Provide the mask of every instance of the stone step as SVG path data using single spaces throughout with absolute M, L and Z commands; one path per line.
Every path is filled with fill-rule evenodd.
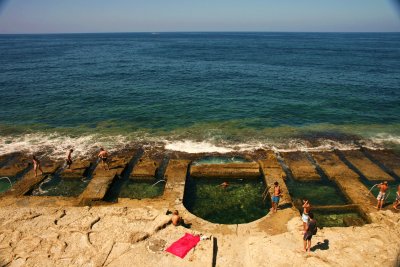
M 94 169 L 93 177 L 89 183 L 85 190 L 80 196 L 80 204 L 87 205 L 95 201 L 99 201 L 103 199 L 106 193 L 114 179 L 121 177 L 122 173 L 127 166 L 128 162 L 132 158 L 125 155 L 115 156 L 109 160 L 109 170 L 103 168 L 102 164 L 100 163 L 97 165 L 95 171 Z
M 271 191 L 273 187 L 274 182 L 278 182 L 281 188 L 283 194 L 278 205 L 283 206 L 292 206 L 292 201 L 290 196 L 289 191 L 284 180 L 286 177 L 285 173 L 281 166 L 277 160 L 275 154 L 272 152 L 268 152 L 266 159 L 262 160 L 259 160 L 259 164 L 260 164 L 264 180 L 267 186 L 272 186 L 269 190 L 270 196 L 274 193 Z
M 40 175 L 40 171 L 38 169 L 38 175 L 36 178 L 33 169 L 28 172 L 23 176 L 21 180 L 14 184 L 12 188 L 3 195 L 6 196 L 21 196 L 27 193 L 35 186 L 50 175 L 54 174 L 57 170 L 58 169 L 60 168 L 61 164 L 60 162 L 52 162 L 48 161 L 46 162 L 42 162 L 41 165 L 43 171 L 43 175 Z
M 382 181 L 380 180 L 392 181 L 394 180 L 390 175 L 385 172 L 378 166 L 369 159 L 359 150 L 351 150 L 347 151 L 343 151 L 342 153 L 348 161 L 364 175 L 364 177 L 371 181 Z
M 131 173 L 129 178 L 135 180 L 147 180 L 145 181 L 157 179 L 156 178 L 156 174 L 159 167 L 159 162 L 155 161 L 150 158 L 146 156 L 143 156 L 137 163 L 134 167 Z
M 224 179 L 229 178 L 240 178 L 244 179 L 249 178 L 249 179 L 256 178 L 260 178 L 260 165 L 256 162 L 250 162 L 248 163 L 239 163 L 217 164 L 212 164 L 194 165 L 190 167 L 190 176 L 196 178 L 220 178 Z
M 317 181 L 321 180 L 321 178 L 316 170 L 315 166 L 308 160 L 307 155 L 303 152 L 290 152 L 286 153 L 280 153 L 287 165 L 291 171 L 295 180 L 304 181 Z
M 184 193 L 186 179 L 188 167 L 190 163 L 190 160 L 170 160 L 166 169 L 165 174 L 166 183 L 163 198 L 168 201 L 169 205 L 175 209 L 179 209 L 182 204 Z
M 69 169 L 65 168 L 60 174 L 61 177 L 70 179 L 71 178 L 76 178 L 80 179 L 85 176 L 87 172 L 89 167 L 91 166 L 91 162 L 88 160 L 75 160 Z

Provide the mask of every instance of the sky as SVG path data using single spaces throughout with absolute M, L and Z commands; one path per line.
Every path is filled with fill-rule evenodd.
M 68 33 L 91 32 L 148 32 L 203 31 L 268 31 L 315 32 L 400 32 L 400 5 L 398 0 L 32 0 L 0 0 L 0 33 Z

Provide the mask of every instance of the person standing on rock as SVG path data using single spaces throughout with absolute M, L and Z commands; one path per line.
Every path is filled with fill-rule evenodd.
M 108 156 L 109 156 L 107 151 L 102 148 L 100 148 L 100 154 L 99 152 L 98 156 L 102 163 L 102 165 L 104 169 L 104 170 L 109 170 Z M 106 168 L 107 166 L 107 169 Z
M 317 232 L 317 223 L 312 212 L 309 212 L 308 215 L 309 219 L 306 225 L 305 233 L 304 234 L 303 238 L 304 252 L 310 252 L 312 235 L 313 237 Z
M 380 191 L 377 197 L 378 202 L 377 204 L 377 208 L 378 210 L 382 209 L 383 204 L 384 204 L 386 193 L 386 192 L 388 189 L 388 183 L 389 182 L 385 181 L 382 183 L 377 185 L 378 188 L 380 188 Z
M 303 206 L 302 204 L 303 210 L 302 218 L 303 224 L 303 235 L 306 232 L 307 224 L 309 220 L 309 214 L 311 209 L 311 205 L 308 200 L 304 198 L 303 201 Z
M 271 211 L 276 212 L 279 204 L 280 198 L 282 194 L 281 189 L 278 182 L 277 181 L 274 183 L 274 187 L 273 189 L 274 191 L 272 197 L 272 206 Z
M 37 170 L 39 169 L 41 173 L 42 176 L 43 174 L 43 173 L 39 159 L 37 159 L 37 158 L 34 154 L 32 157 L 33 164 L 33 168 L 35 173 L 35 177 L 37 177 Z
M 73 162 L 72 159 L 72 157 L 73 149 L 70 149 L 67 153 L 66 164 L 68 170 L 71 166 Z

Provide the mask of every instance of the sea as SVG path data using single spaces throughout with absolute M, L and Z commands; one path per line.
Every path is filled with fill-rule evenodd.
M 87 156 L 101 146 L 112 151 L 139 144 L 149 148 L 154 147 L 191 153 L 216 152 L 242 152 L 260 149 L 272 149 L 280 151 L 306 150 L 353 149 L 363 146 L 373 149 L 400 149 L 400 33 L 291 33 L 269 32 L 184 32 L 178 33 L 124 33 L 0 35 L 0 155 L 18 151 L 30 153 L 44 152 L 54 157 L 64 157 L 67 148 L 74 148 L 78 155 Z

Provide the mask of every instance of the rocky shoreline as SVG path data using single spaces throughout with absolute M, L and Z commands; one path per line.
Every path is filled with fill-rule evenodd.
M 158 266 L 163 263 L 172 266 L 289 266 L 300 264 L 310 266 L 331 266 L 339 264 L 343 266 L 400 266 L 400 214 L 391 210 L 389 205 L 382 211 L 376 211 L 374 198 L 361 179 L 375 181 L 383 179 L 398 181 L 399 156 L 390 151 L 360 151 L 351 153 L 343 151 L 277 153 L 261 150 L 250 153 L 210 154 L 189 154 L 170 151 L 132 149 L 113 154 L 109 171 L 105 171 L 92 159 L 81 159 L 74 162 L 72 170 L 62 170 L 62 163 L 46 157 L 42 159 L 45 175 L 35 178 L 27 155 L 19 154 L 0 156 L 0 176 L 15 177 L 13 188 L 0 195 L 0 266 Z M 193 174 L 194 176 L 209 177 L 223 176 L 227 179 L 261 176 L 267 185 L 279 180 L 285 193 L 280 203 L 280 208 L 276 214 L 271 213 L 251 223 L 226 225 L 210 223 L 190 213 L 183 204 L 186 177 Z M 314 247 L 310 254 L 302 252 L 301 222 L 298 210 L 285 185 L 287 179 L 304 180 L 308 177 L 312 180 L 329 179 L 337 185 L 349 201 L 348 205 L 330 207 L 337 211 L 350 208 L 357 209 L 368 218 L 368 223 L 362 226 L 338 227 L 323 227 L 313 239 Z M 132 179 L 158 179 L 162 176 L 166 181 L 164 193 L 158 197 L 150 199 L 140 199 L 118 198 L 116 202 L 105 202 L 105 195 L 114 182 L 123 176 Z M 56 173 L 68 179 L 90 177 L 90 181 L 84 191 L 78 197 L 56 196 L 33 196 L 28 193 L 45 179 Z M 208 240 L 203 240 L 183 260 L 163 251 L 186 232 L 213 237 Z M 238 156 L 248 159 L 249 163 L 205 165 L 191 169 L 191 162 L 206 156 Z M 178 209 L 186 221 L 191 223 L 191 229 L 171 225 L 169 211 Z

